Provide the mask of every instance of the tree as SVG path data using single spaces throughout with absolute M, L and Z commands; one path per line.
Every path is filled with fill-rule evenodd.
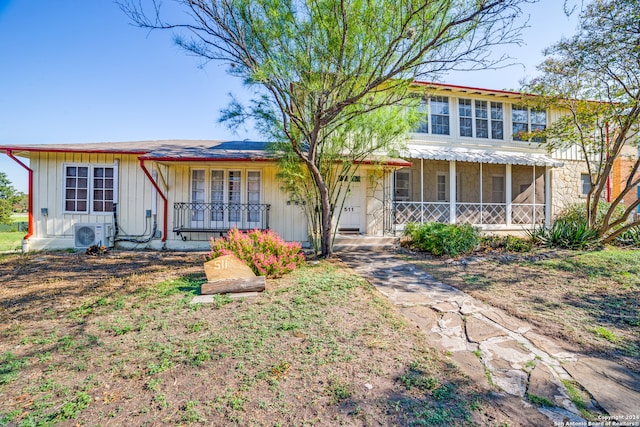
M 11 224 L 12 222 L 11 216 L 13 212 L 13 205 L 19 202 L 20 198 L 20 194 L 13 187 L 5 172 L 0 172 L 0 223 L 7 224 Z
M 622 190 L 618 196 L 603 208 L 608 179 L 611 175 L 614 164 L 627 145 L 637 146 L 637 136 L 640 113 L 640 19 L 640 0 L 599 0 L 586 5 L 580 15 L 580 24 L 576 35 L 567 40 L 560 41 L 545 51 L 546 60 L 538 67 L 542 74 L 525 86 L 525 90 L 542 95 L 529 100 L 539 105 L 554 106 L 567 113 L 542 132 L 547 138 L 549 150 L 562 149 L 577 145 L 587 165 L 591 184 L 586 203 L 587 226 L 598 231 L 598 235 L 606 244 L 627 230 L 640 225 L 640 221 L 628 221 L 640 202 L 636 201 L 627 206 L 621 207 L 625 195 L 635 191 L 640 181 L 640 160 L 637 156 Z
M 387 140 L 399 114 L 388 107 L 411 104 L 411 83 L 418 78 L 435 80 L 440 73 L 450 70 L 485 68 L 503 64 L 505 58 L 491 59 L 489 48 L 496 45 L 517 42 L 520 28 L 515 21 L 521 13 L 520 4 L 534 0 L 276 0 L 174 0 L 188 16 L 181 23 L 163 21 L 158 4 L 153 0 L 127 0 L 119 5 L 136 25 L 149 29 L 172 29 L 179 32 L 175 39 L 179 46 L 200 57 L 229 64 L 229 73 L 240 78 L 255 91 L 255 99 L 246 107 L 234 101 L 222 116 L 232 127 L 252 118 L 264 136 L 278 142 L 284 142 L 302 165 L 313 184 L 312 192 L 317 195 L 321 255 L 331 255 L 332 224 L 338 203 L 332 203 L 331 194 L 345 194 L 331 187 L 345 180 L 331 171 L 339 154 L 341 165 L 390 145 Z M 368 141 L 348 135 L 354 121 L 369 128 Z M 382 109 L 389 114 L 371 115 Z M 374 134 L 373 129 L 384 130 L 382 135 Z M 376 119 L 384 122 L 373 127 Z

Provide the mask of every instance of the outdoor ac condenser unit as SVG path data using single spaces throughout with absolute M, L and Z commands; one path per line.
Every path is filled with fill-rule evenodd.
M 86 248 L 93 245 L 102 245 L 108 247 L 113 246 L 113 239 L 112 224 L 100 224 L 90 223 L 84 224 L 80 223 L 74 225 L 74 232 L 75 248 Z

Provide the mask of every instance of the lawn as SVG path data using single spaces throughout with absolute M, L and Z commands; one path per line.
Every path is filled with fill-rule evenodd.
M 102 257 L 63 252 L 5 256 L 0 259 L 0 404 L 0 425 L 133 425 L 184 424 L 273 426 L 280 425 L 487 425 L 510 420 L 443 355 L 431 350 L 424 334 L 406 323 L 400 314 L 369 285 L 337 261 L 314 262 L 279 280 L 267 280 L 267 291 L 255 298 L 237 299 L 221 296 L 212 304 L 189 304 L 203 280 L 202 254 L 112 252 Z
M 640 273 L 640 251 L 615 248 L 608 248 L 603 250 L 587 252 L 575 251 L 548 251 L 520 254 L 476 254 L 470 257 L 448 260 L 415 254 L 408 257 L 436 277 L 492 305 L 503 309 L 515 316 L 528 320 L 546 334 L 557 337 L 571 349 L 612 359 L 640 373 Z
M 22 239 L 26 233 L 25 231 L 6 231 L 0 230 L 0 252 L 12 251 L 16 251 L 21 249 L 21 245 Z M 29 219 L 26 214 L 15 214 L 11 216 L 14 223 L 19 222 L 25 222 Z

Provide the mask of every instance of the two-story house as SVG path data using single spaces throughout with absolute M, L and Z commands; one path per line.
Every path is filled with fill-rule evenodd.
M 288 240 L 309 244 L 307 224 L 301 209 L 283 190 L 277 176 L 277 160 L 264 143 L 248 141 L 189 141 L 174 140 L 117 143 L 9 145 L 0 148 L 29 173 L 29 230 L 24 243 L 25 249 L 82 248 L 99 242 L 108 246 L 180 249 L 207 249 L 211 235 L 218 235 L 235 226 L 242 229 L 271 228 Z M 586 169 L 576 149 L 548 155 L 540 141 L 524 141 L 521 133 L 546 127 L 558 112 L 534 110 L 521 105 L 522 93 L 429 83 L 416 83 L 416 92 L 424 95 L 423 119 L 406 147 L 403 158 L 378 158 L 365 161 L 354 178 L 337 226 L 338 230 L 374 236 L 397 233 L 408 222 L 436 221 L 471 224 L 492 231 L 517 232 L 536 224 L 549 223 L 557 209 L 582 198 Z M 18 157 L 30 159 L 28 165 Z

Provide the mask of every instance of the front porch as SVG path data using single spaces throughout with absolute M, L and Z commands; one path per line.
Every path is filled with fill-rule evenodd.
M 480 163 L 451 160 L 412 159 L 412 167 L 398 170 L 394 173 L 393 186 L 392 220 L 394 231 L 402 230 L 407 223 L 441 222 L 446 223 L 470 224 L 486 230 L 517 230 L 528 229 L 540 224 L 549 224 L 551 219 L 550 167 L 533 165 Z

